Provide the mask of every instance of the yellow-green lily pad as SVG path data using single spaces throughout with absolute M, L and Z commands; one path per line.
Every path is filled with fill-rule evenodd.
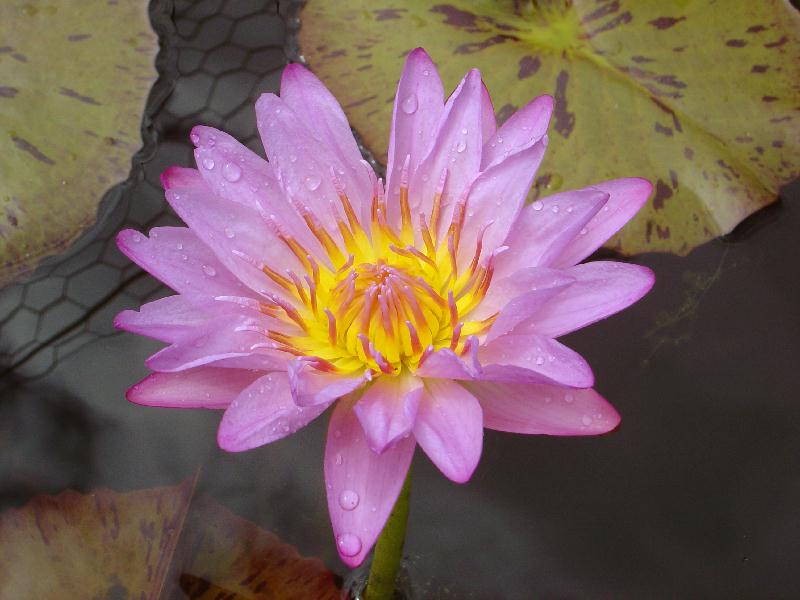
M 351 122 L 375 156 L 385 162 L 394 89 L 407 51 L 423 45 L 439 65 L 445 86 L 451 89 L 470 67 L 479 67 L 492 94 L 498 119 L 503 120 L 534 96 L 548 92 L 556 98 L 550 144 L 532 193 L 532 197 L 616 177 L 639 176 L 652 180 L 655 189 L 651 202 L 608 245 L 621 252 L 666 251 L 684 254 L 704 241 L 726 233 L 749 214 L 776 200 L 778 188 L 800 173 L 800 18 L 788 1 L 728 2 L 632 0 L 454 0 L 444 3 L 419 0 L 367 2 L 360 0 L 309 0 L 301 14 L 300 47 L 310 66 L 339 98 Z
M 100 201 L 107 189 L 129 176 L 132 155 L 142 146 L 140 129 L 147 96 L 157 76 L 154 60 L 158 51 L 158 39 L 150 25 L 147 0 L 92 1 L 88 0 L 5 0 L 0 3 L 0 185 L 0 286 L 33 269 L 43 258 L 63 251 L 88 227 L 95 222 Z

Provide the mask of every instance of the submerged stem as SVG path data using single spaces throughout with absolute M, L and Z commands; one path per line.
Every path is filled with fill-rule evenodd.
M 376 544 L 366 589 L 366 600 L 393 600 L 398 572 L 400 567 L 408 517 L 411 473 L 410 467 L 401 491 L 393 509 L 380 535 Z

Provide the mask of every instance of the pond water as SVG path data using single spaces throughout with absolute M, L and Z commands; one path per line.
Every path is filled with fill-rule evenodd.
M 644 255 L 630 259 L 654 269 L 658 283 L 645 299 L 621 314 L 570 336 L 566 342 L 590 360 L 601 392 L 624 416 L 620 430 L 599 438 L 551 438 L 486 432 L 482 462 L 468 485 L 449 483 L 419 451 L 415 457 L 410 522 L 406 549 L 408 574 L 418 598 L 800 598 L 800 512 L 800 367 L 800 285 L 794 260 L 800 259 L 800 184 L 785 187 L 780 202 L 747 220 L 729 237 L 709 243 L 686 256 Z M 142 408 L 124 401 L 125 389 L 148 374 L 142 361 L 160 346 L 143 338 L 115 332 L 110 321 L 119 310 L 168 294 L 158 283 L 132 265 L 116 250 L 112 235 L 125 225 L 142 229 L 178 222 L 166 209 L 157 176 L 166 166 L 192 164 L 188 130 L 198 122 L 224 129 L 259 151 L 252 106 L 259 93 L 277 90 L 285 55 L 286 16 L 259 1 L 176 1 L 169 55 L 178 75 L 172 95 L 151 113 L 159 138 L 155 152 L 75 250 L 41 268 L 29 282 L 0 291 L 2 381 L 0 409 L 0 509 L 22 505 L 37 494 L 106 487 L 121 491 L 175 484 L 199 472 L 198 487 L 238 514 L 255 522 L 345 576 L 330 532 L 322 475 L 325 417 L 286 440 L 238 455 L 219 451 L 214 438 L 220 413 Z

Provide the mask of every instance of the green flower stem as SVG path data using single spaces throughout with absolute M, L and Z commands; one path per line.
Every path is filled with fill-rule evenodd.
M 409 469 L 401 491 L 393 509 L 377 541 L 370 570 L 365 596 L 366 600 L 393 600 L 398 572 L 400 568 L 408 518 L 411 470 Z

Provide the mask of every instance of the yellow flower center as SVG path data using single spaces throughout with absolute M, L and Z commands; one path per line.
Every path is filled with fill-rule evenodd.
M 338 217 L 337 224 L 344 248 L 340 246 L 308 210 L 302 211 L 306 224 L 325 249 L 332 267 L 321 265 L 293 238 L 279 231 L 279 238 L 294 252 L 307 271 L 303 274 L 288 272 L 285 276 L 265 267 L 263 271 L 294 298 L 292 303 L 276 298 L 262 307 L 264 312 L 301 327 L 303 334 L 290 336 L 276 332 L 268 332 L 280 349 L 295 355 L 309 357 L 309 363 L 322 371 L 350 374 L 368 370 L 374 375 L 398 375 L 404 367 L 413 372 L 433 351 L 448 347 L 459 355 L 469 351 L 469 337 L 487 330 L 495 317 L 472 322 L 467 316 L 482 300 L 490 284 L 493 270 L 491 259 L 480 265 L 482 232 L 478 237 L 471 262 L 460 271 L 458 265 L 459 246 L 466 206 L 463 200 L 454 207 L 452 219 L 444 235 L 439 236 L 445 174 L 434 197 L 430 217 L 420 214 L 415 228 L 409 207 L 407 178 L 404 174 L 400 189 L 401 229 L 397 233 L 386 221 L 386 204 L 378 184 L 372 199 L 369 235 L 358 219 L 342 186 L 337 183 L 341 208 L 346 218 Z

